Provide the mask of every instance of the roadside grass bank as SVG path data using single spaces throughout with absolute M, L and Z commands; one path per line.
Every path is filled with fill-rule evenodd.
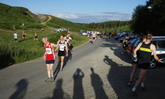
M 48 37 L 49 41 L 55 43 L 57 42 L 61 34 L 62 35 L 66 35 L 66 32 L 62 32 L 58 33 L 54 32 L 52 28 L 47 28 L 43 30 L 38 29 L 18 30 L 15 31 L 11 30 L 7 30 L 1 29 L 0 32 L 0 60 L 1 60 L 0 64 L 0 68 L 4 68 L 11 65 L 24 62 L 27 61 L 33 60 L 38 58 L 42 56 L 44 52 L 43 43 L 41 42 L 41 38 L 44 36 Z M 79 46 L 89 40 L 88 39 L 86 36 L 79 35 L 77 32 L 72 32 L 71 30 L 71 36 L 73 40 L 72 43 L 73 47 Z M 18 33 L 18 42 L 14 42 L 13 37 L 13 33 L 16 32 Z M 24 31 L 27 35 L 26 40 L 22 39 L 22 31 Z M 34 34 L 35 32 L 38 33 L 38 41 L 34 41 Z

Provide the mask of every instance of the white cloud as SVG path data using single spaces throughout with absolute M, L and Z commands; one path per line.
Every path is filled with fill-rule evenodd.
M 73 22 L 80 23 L 88 23 L 97 22 L 101 22 L 115 20 L 122 20 L 120 21 L 130 20 L 131 18 L 131 14 L 116 12 L 99 12 L 101 13 L 89 14 L 82 14 L 78 13 L 74 14 L 70 13 L 56 14 L 51 14 L 57 17 L 65 19 Z
M 52 15 L 60 18 L 69 19 L 75 19 L 80 18 L 75 14 L 52 14 Z

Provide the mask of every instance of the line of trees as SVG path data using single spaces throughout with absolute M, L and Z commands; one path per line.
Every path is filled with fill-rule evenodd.
M 131 29 L 132 29 L 134 33 L 142 33 L 144 34 L 151 33 L 155 35 L 164 35 L 165 31 L 165 0 L 150 0 L 148 1 L 147 1 L 145 5 L 140 5 L 135 8 L 132 18 L 131 25 Z
M 127 25 L 130 25 L 130 21 L 106 21 L 108 22 L 96 23 L 92 23 L 86 24 L 86 26 L 92 29 L 100 29 L 113 28 L 119 27 Z

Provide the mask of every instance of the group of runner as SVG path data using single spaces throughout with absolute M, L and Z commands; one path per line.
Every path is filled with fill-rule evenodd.
M 150 67 L 151 52 L 153 55 L 156 61 L 161 62 L 162 60 L 163 59 L 159 59 L 156 53 L 156 49 L 155 45 L 151 43 L 152 38 L 152 34 L 148 34 L 142 37 L 142 42 L 138 44 L 136 48 L 134 49 L 133 54 L 133 67 L 128 84 L 128 86 L 129 86 L 133 85 L 133 87 L 130 93 L 132 95 L 136 95 L 136 91 L 138 86 L 140 85 L 140 89 L 143 90 L 145 90 L 144 82 L 146 78 L 146 76 Z M 69 46 L 71 46 L 72 37 L 71 39 L 70 34 L 69 32 L 66 36 L 62 35 L 60 37 L 56 44 L 49 42 L 47 37 L 43 37 L 42 40 L 42 41 L 44 44 L 45 52 L 43 57 L 46 63 L 48 76 L 47 82 L 51 82 L 54 81 L 53 69 L 53 65 L 55 61 L 55 55 L 57 51 L 58 53 L 60 68 L 61 72 L 63 70 L 64 60 L 65 57 L 68 57 Z M 95 41 L 97 36 L 97 32 L 92 32 L 94 33 L 90 36 L 91 40 L 92 41 L 90 41 L 93 45 Z M 134 86 L 133 83 L 133 78 L 137 70 L 137 66 L 140 69 L 139 74 L 136 81 L 135 80 Z
M 13 35 L 14 39 L 14 42 L 18 42 L 18 33 L 16 32 L 15 31 Z M 23 31 L 22 34 L 22 39 L 25 40 L 26 40 L 27 35 L 28 34 Z M 34 41 L 38 41 L 38 35 L 35 31 L 34 36 Z
M 138 44 L 136 48 L 134 49 L 133 54 L 133 67 L 132 71 L 130 75 L 130 80 L 129 78 L 128 86 L 133 86 L 132 90 L 131 90 L 130 94 L 134 96 L 137 95 L 136 91 L 138 86 L 140 85 L 140 90 L 144 91 L 145 89 L 144 82 L 146 78 L 148 71 L 150 67 L 151 53 L 153 53 L 154 59 L 159 62 L 163 61 L 161 60 L 163 59 L 159 59 L 156 53 L 156 49 L 155 45 L 151 43 L 152 38 L 152 34 L 148 34 L 142 37 L 142 42 Z M 137 66 L 140 69 L 138 77 L 136 79 L 134 85 L 133 82 L 133 78 L 137 70 Z
M 49 42 L 47 37 L 43 37 L 42 40 L 42 41 L 44 44 L 45 53 L 44 53 L 43 57 L 45 61 L 47 69 L 48 79 L 47 78 L 46 82 L 50 82 L 54 81 L 53 69 L 53 65 L 55 61 L 55 55 L 57 51 L 58 53 L 58 57 L 59 61 L 58 61 L 59 63 L 58 64 L 60 65 L 60 69 L 61 71 L 63 70 L 64 62 L 65 57 L 68 57 L 68 52 L 72 49 L 70 49 L 72 38 L 70 36 L 70 32 L 68 32 L 66 36 L 62 35 L 60 37 L 56 44 L 51 42 Z
M 90 35 L 89 33 L 88 36 L 90 38 L 90 42 L 94 45 L 95 40 L 96 42 L 97 36 L 97 31 L 91 31 Z

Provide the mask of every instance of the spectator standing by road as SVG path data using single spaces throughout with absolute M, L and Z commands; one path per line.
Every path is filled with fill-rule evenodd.
M 14 32 L 14 36 L 13 34 L 14 38 L 14 42 L 18 42 L 18 36 L 17 32 Z

